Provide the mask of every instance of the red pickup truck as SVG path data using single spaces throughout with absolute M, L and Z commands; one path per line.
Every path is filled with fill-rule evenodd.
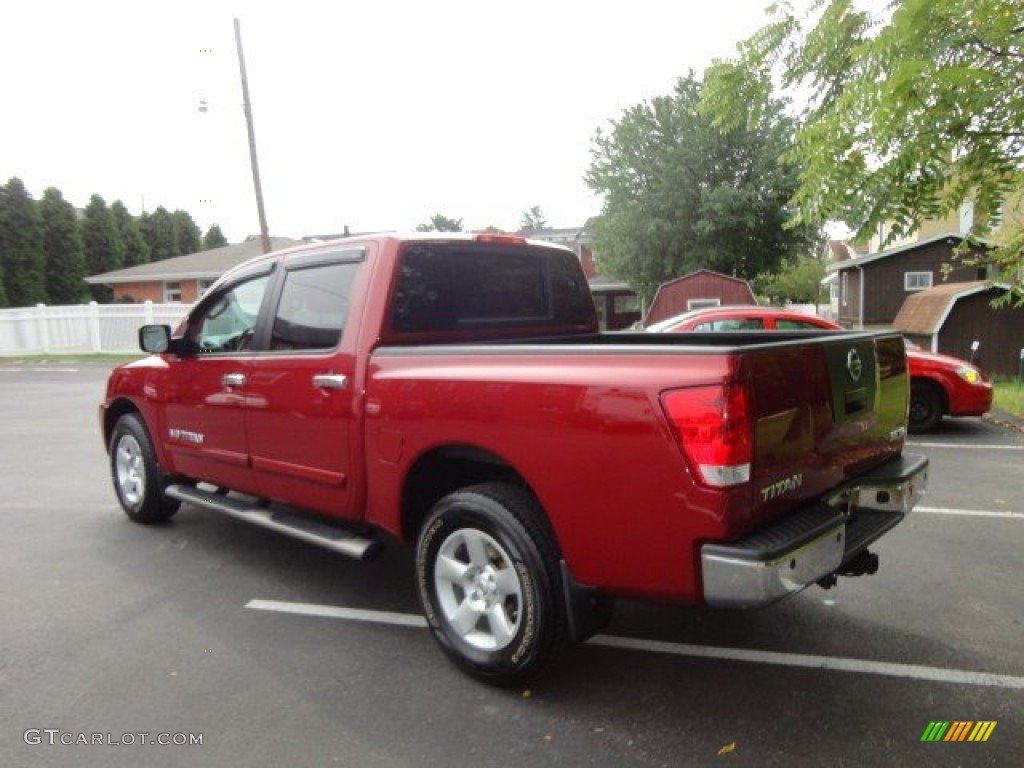
M 543 670 L 570 639 L 585 640 L 603 625 L 615 596 L 635 596 L 730 607 L 762 606 L 816 583 L 831 587 L 837 576 L 874 573 L 878 560 L 867 547 L 904 518 L 925 489 L 927 459 L 902 453 L 907 424 L 908 376 L 902 338 L 894 333 L 601 334 L 584 275 L 573 253 L 566 248 L 499 235 L 383 236 L 318 243 L 256 258 L 223 276 L 177 328 L 144 326 L 139 343 L 151 356 L 113 370 L 99 415 L 116 494 L 129 518 L 144 523 L 164 522 L 182 503 L 230 515 L 355 557 L 367 558 L 391 536 L 414 543 L 418 593 L 430 628 L 446 654 L 471 675 L 494 684 L 519 684 Z

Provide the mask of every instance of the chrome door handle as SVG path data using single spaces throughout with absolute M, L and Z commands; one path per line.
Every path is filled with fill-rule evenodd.
M 313 386 L 319 389 L 345 389 L 348 383 L 346 375 L 334 374 L 318 374 L 313 376 L 312 380 Z
M 246 378 L 244 374 L 238 373 L 229 373 L 223 375 L 221 381 L 224 386 L 229 388 L 242 387 L 246 382 Z

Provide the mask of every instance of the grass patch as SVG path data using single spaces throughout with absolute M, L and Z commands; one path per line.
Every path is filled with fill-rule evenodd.
M 994 383 L 994 403 L 996 407 L 1022 418 L 1024 418 L 1024 383 L 1016 379 L 998 380 Z

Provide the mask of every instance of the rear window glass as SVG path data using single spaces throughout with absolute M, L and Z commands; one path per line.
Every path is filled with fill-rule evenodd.
M 484 246 L 468 248 L 448 245 L 418 244 L 408 247 L 403 256 L 393 303 L 391 326 L 394 332 L 411 332 L 529 326 L 578 325 L 593 322 L 594 312 L 587 285 L 573 254 Z

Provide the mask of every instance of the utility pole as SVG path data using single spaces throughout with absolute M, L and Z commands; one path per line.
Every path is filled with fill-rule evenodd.
M 251 105 L 249 95 L 248 84 L 240 31 L 239 19 L 234 18 L 234 29 L 240 69 L 243 97 L 243 108 L 246 119 L 252 172 L 259 219 L 263 253 L 268 253 L 272 250 L 264 206 L 258 163 Z

